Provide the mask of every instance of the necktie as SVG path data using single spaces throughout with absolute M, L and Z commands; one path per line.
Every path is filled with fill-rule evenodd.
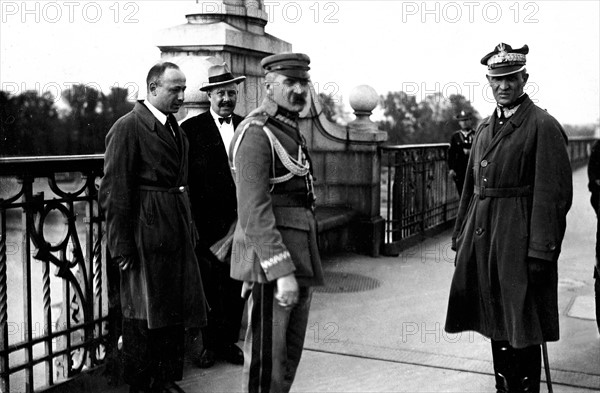
M 167 115 L 167 120 L 165 125 L 166 127 L 171 133 L 176 141 L 177 141 L 177 124 L 176 120 L 172 114 Z
M 221 117 L 218 119 L 221 125 L 222 125 L 224 121 L 225 123 L 230 124 L 232 119 L 231 117 L 227 117 L 225 118 Z

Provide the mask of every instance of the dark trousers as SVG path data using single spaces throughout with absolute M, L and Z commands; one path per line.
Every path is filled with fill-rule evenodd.
M 207 251 L 202 255 L 198 256 L 205 296 L 210 307 L 207 326 L 201 329 L 203 344 L 205 348 L 217 351 L 224 346 L 237 343 L 239 339 L 242 318 L 245 302 L 241 295 L 242 282 L 230 278 L 230 265 L 219 260 Z
M 458 174 L 458 172 L 454 180 L 457 190 L 459 197 L 462 195 L 463 185 L 464 187 L 464 181 L 465 179 L 464 174 Z
M 148 389 L 152 383 L 159 386 L 161 383 L 178 381 L 182 379 L 183 371 L 184 329 L 182 325 L 169 326 L 157 329 L 148 329 L 146 320 L 123 318 L 123 376 L 126 383 L 141 389 Z
M 312 289 L 308 287 L 300 287 L 298 302 L 293 308 L 283 308 L 274 298 L 275 284 L 261 284 L 255 283 L 248 304 L 248 326 L 244 348 L 244 361 L 242 381 L 242 391 L 250 393 L 288 393 L 294 380 L 302 354 L 312 294 Z
M 541 350 L 539 345 L 516 349 L 509 345 L 508 341 L 496 341 L 492 340 L 492 350 L 497 393 L 512 393 L 529 392 L 538 393 L 539 391 L 541 368 Z

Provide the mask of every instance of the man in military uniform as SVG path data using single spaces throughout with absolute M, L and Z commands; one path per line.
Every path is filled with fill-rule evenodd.
M 314 199 L 310 160 L 304 139 L 298 128 L 298 114 L 306 107 L 309 90 L 309 56 L 297 53 L 286 53 L 266 57 L 261 63 L 265 71 L 266 99 L 237 128 L 231 144 L 230 159 L 235 176 L 238 206 L 238 219 L 233 238 L 231 265 L 231 277 L 243 282 L 242 296 L 248 296 L 248 325 L 244 349 L 243 392 L 288 392 L 292 385 L 302 352 L 312 293 L 310 287 L 324 283 L 316 236 L 316 223 L 314 215 Z
M 572 174 L 566 147 L 567 139 L 562 126 L 549 114 L 535 105 L 523 90 L 528 78 L 525 68 L 527 45 L 517 50 L 502 42 L 480 62 L 488 67 L 487 77 L 497 103 L 492 115 L 482 121 L 475 134 L 452 241 L 456 252 L 455 271 L 451 286 L 445 330 L 451 333 L 474 330 L 491 339 L 497 392 L 539 392 L 541 364 L 540 343 L 559 340 L 557 293 L 558 284 L 557 263 L 566 227 L 566 216 L 572 201 Z
M 451 137 L 449 150 L 448 151 L 448 159 L 449 175 L 455 182 L 459 196 L 461 195 L 466 171 L 471 148 L 474 131 L 472 127 L 472 114 L 463 110 L 455 117 L 461 127 L 460 130 L 455 131 Z

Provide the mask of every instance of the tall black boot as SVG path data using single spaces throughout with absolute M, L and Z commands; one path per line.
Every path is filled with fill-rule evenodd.
M 514 349 L 514 354 L 517 376 L 516 381 L 515 392 L 532 393 L 539 393 L 540 389 L 541 361 L 541 349 L 539 345 L 535 345 L 520 349 Z
M 497 393 L 507 393 L 511 392 L 511 387 L 514 383 L 514 373 L 515 375 L 513 356 L 513 350 L 507 341 L 495 341 L 493 339 L 491 343 L 492 347 L 492 352 Z

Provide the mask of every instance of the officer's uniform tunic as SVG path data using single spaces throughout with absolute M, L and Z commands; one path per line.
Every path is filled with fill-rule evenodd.
M 243 391 L 248 392 L 289 392 L 301 356 L 311 300 L 311 286 L 323 285 L 323 276 L 317 243 L 310 159 L 293 114 L 283 110 L 268 99 L 263 105 L 249 115 L 238 127 L 232 141 L 230 158 L 236 182 L 238 206 L 238 221 L 234 233 L 231 262 L 231 275 L 234 279 L 254 283 L 248 304 L 249 320 L 244 349 Z M 291 309 L 282 308 L 274 298 L 276 279 L 294 273 L 300 289 L 298 303 Z

